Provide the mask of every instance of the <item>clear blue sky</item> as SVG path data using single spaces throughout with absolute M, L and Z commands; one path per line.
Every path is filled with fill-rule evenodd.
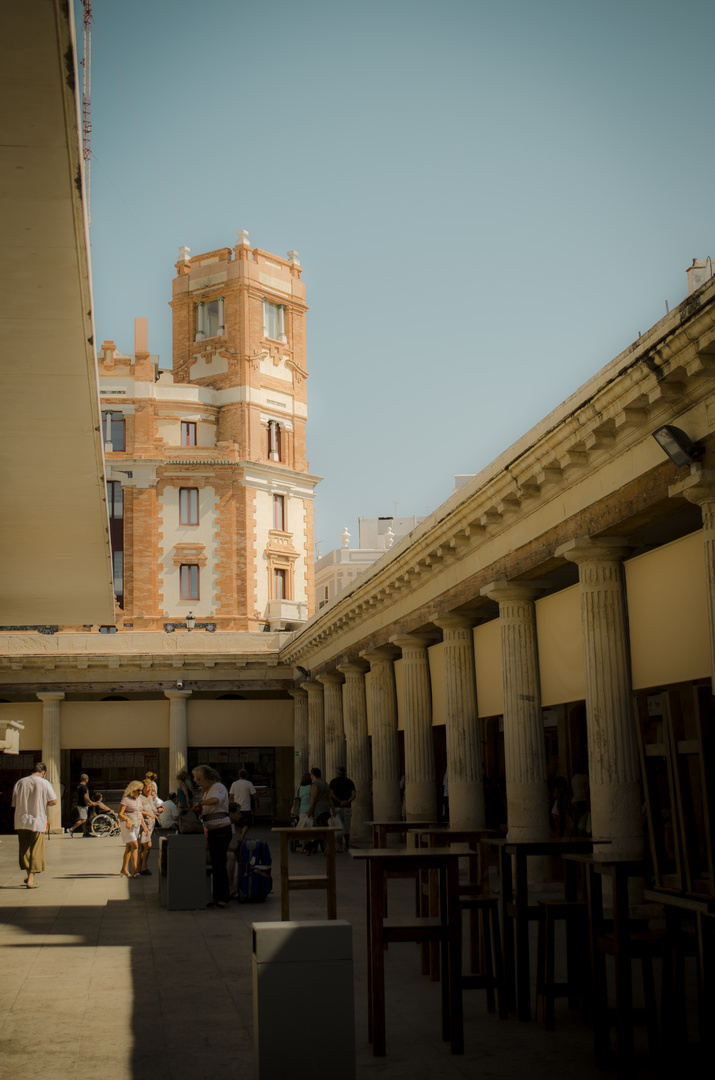
M 337 545 L 345 523 L 357 542 L 357 516 L 404 515 L 429 513 L 450 495 L 454 474 L 477 472 L 661 317 L 687 294 L 685 271 L 693 257 L 715 256 L 712 74 L 715 7 L 710 0 L 385 0 L 246 3 L 241 0 L 93 0 L 91 231 L 97 336 L 132 352 L 134 316 L 149 316 L 150 348 L 171 366 L 169 297 L 178 247 L 187 243 L 195 254 L 235 243 L 236 229 L 247 228 L 253 245 L 281 254 L 298 248 L 308 297 L 309 453 L 311 471 L 325 477 L 318 489 L 316 536 L 324 553 Z M 82 6 L 74 0 L 80 37 Z

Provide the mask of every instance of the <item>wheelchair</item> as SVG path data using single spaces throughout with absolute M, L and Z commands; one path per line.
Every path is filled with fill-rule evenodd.
M 118 819 L 110 814 L 103 813 L 95 815 L 90 824 L 90 830 L 93 835 L 97 837 L 110 837 L 120 835 L 120 829 Z

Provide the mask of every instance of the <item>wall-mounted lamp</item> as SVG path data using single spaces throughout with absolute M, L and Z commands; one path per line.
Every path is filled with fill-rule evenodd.
M 676 466 L 680 467 L 691 464 L 699 459 L 703 453 L 703 449 L 697 446 L 683 430 L 671 425 L 664 425 L 653 432 L 653 436 L 665 453 Z
M 186 618 L 186 627 L 188 632 L 193 631 L 196 625 L 196 620 L 192 612 L 189 612 Z

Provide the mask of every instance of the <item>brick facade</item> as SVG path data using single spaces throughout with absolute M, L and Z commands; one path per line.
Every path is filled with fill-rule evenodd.
M 244 631 L 291 628 L 313 614 L 313 490 L 319 478 L 310 475 L 305 451 L 306 395 L 305 292 L 296 252 L 284 258 L 250 247 L 243 232 L 237 245 L 191 257 L 183 248 L 173 285 L 173 372 L 159 372 L 158 359 L 148 353 L 146 319 L 136 319 L 134 356 L 122 355 L 111 340 L 104 342 L 99 360 L 100 394 L 108 480 L 121 485 L 123 496 L 123 544 L 122 562 L 123 602 L 117 609 L 118 630 L 156 630 L 175 623 L 181 628 L 188 614 L 221 630 Z M 274 529 L 275 500 L 290 511 L 283 530 Z

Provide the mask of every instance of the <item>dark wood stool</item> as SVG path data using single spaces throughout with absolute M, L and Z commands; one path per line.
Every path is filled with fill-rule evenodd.
M 536 987 L 536 1018 L 548 1030 L 554 1030 L 554 1002 L 557 997 L 567 997 L 570 1009 L 581 1007 L 586 1014 L 590 1004 L 590 990 L 588 950 L 588 904 L 584 901 L 538 901 L 538 933 Z M 555 982 L 555 933 L 557 920 L 564 921 L 566 930 L 567 966 L 567 981 L 562 983 Z
M 495 988 L 498 996 L 498 1010 L 500 1019 L 507 1019 L 508 989 L 502 951 L 499 921 L 499 899 L 495 897 L 476 897 L 460 896 L 460 908 L 478 913 L 483 969 L 479 972 L 473 972 L 463 975 L 461 981 L 462 989 L 486 989 L 488 1011 L 496 1012 Z

